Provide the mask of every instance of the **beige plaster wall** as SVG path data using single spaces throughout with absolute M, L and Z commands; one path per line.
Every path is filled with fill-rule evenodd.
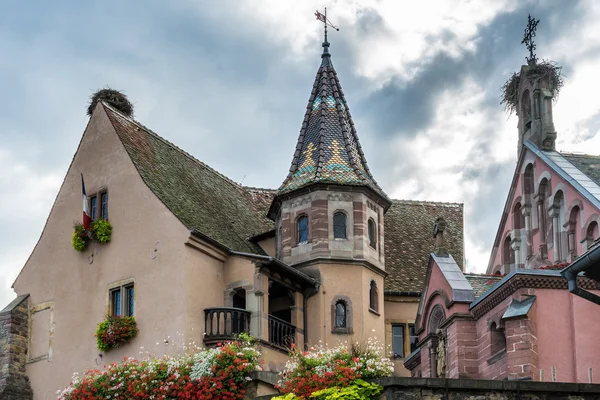
M 103 110 L 97 108 L 83 136 L 79 149 L 72 162 L 38 243 L 14 285 L 17 294 L 29 293 L 32 308 L 44 303 L 51 303 L 52 319 L 48 322 L 51 333 L 32 336 L 32 348 L 41 353 L 47 348 L 48 359 L 28 364 L 27 369 L 37 399 L 55 398 L 55 391 L 67 385 L 73 372 L 82 372 L 120 359 L 124 356 L 138 355 L 140 346 L 158 355 L 171 351 L 171 345 L 165 345 L 163 341 L 170 336 L 174 339 L 185 327 L 184 313 L 173 311 L 182 309 L 184 303 L 184 291 L 176 289 L 184 287 L 184 275 L 180 273 L 184 265 L 184 243 L 189 232 L 167 209 L 145 185 L 126 153 Z M 109 285 L 122 280 L 134 280 L 136 298 L 135 313 L 140 333 L 130 344 L 99 357 L 94 335 L 97 323 L 101 321 L 107 310 Z M 80 173 L 84 174 L 88 195 L 100 189 L 107 189 L 109 197 L 109 219 L 114 229 L 111 243 L 103 245 L 93 243 L 81 254 L 71 247 L 72 221 L 81 221 L 82 213 L 81 180 Z
M 418 308 L 419 301 L 419 297 L 397 296 L 385 296 L 384 307 L 385 327 L 385 339 L 386 353 L 394 363 L 395 369 L 394 376 L 411 377 L 410 371 L 403 366 L 404 358 L 394 358 L 392 348 L 392 324 L 398 323 L 407 324 L 414 324 Z
M 379 311 L 383 311 L 383 277 L 361 265 L 351 264 L 319 264 L 321 279 L 321 286 L 318 294 L 308 299 L 308 339 L 309 345 L 315 345 L 320 341 L 330 346 L 358 341 L 366 343 L 369 337 L 376 337 L 382 344 L 385 336 L 384 323 L 384 317 L 373 313 L 369 311 L 369 287 L 371 280 L 375 280 L 379 289 Z M 332 333 L 332 318 L 331 307 L 334 300 L 337 296 L 344 296 L 350 299 L 352 307 L 352 322 L 353 332 L 349 334 L 340 334 Z

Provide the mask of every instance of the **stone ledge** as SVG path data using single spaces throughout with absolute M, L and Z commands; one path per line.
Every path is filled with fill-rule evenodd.
M 600 395 L 600 384 L 565 383 L 557 382 L 544 382 L 522 381 L 513 380 L 508 381 L 462 379 L 423 378 L 392 377 L 378 379 L 373 381 L 385 387 L 385 390 L 395 388 L 412 389 L 461 389 L 479 391 L 509 391 L 546 393 L 550 392 L 575 394 L 580 393 L 595 393 Z

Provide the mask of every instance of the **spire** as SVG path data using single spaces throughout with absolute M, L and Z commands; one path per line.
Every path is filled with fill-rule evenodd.
M 317 72 L 305 114 L 289 174 L 279 189 L 279 194 L 284 194 L 317 183 L 336 184 L 354 186 L 366 186 L 387 199 L 386 195 L 373 178 L 369 170 L 339 81 L 331 60 L 327 38 L 327 27 L 328 21 L 324 15 L 316 12 L 317 18 L 325 23 L 325 39 L 323 46 L 322 62 Z

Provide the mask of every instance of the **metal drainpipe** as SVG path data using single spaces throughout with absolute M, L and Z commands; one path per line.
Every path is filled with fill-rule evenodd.
M 304 333 L 303 337 L 304 351 L 308 351 L 308 337 L 307 333 L 308 333 L 307 323 L 308 319 L 307 314 L 307 305 L 308 299 L 318 293 L 318 285 L 311 288 L 313 290 L 303 292 L 303 325 Z
M 600 296 L 585 290 L 577 286 L 577 277 L 579 273 L 585 271 L 594 266 L 600 263 L 600 245 L 587 254 L 581 257 L 560 272 L 563 277 L 568 280 L 568 288 L 570 292 L 576 295 L 594 303 L 600 305 Z

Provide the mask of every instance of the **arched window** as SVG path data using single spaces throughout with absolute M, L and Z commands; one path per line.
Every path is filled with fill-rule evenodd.
M 300 216 L 297 221 L 298 239 L 298 243 L 300 244 L 308 242 L 308 232 L 309 234 L 308 225 L 308 217 L 306 216 Z
M 372 248 L 376 248 L 377 239 L 376 236 L 376 225 L 374 220 L 369 218 L 368 223 L 368 236 L 369 244 Z
M 336 212 L 333 216 L 333 226 L 334 238 L 345 239 L 347 238 L 347 215 L 343 212 Z
M 506 340 L 504 330 L 497 326 L 495 322 L 490 325 L 491 350 L 492 355 L 506 349 Z
M 522 229 L 525 227 L 525 223 L 524 216 L 522 213 L 521 207 L 521 203 L 517 202 L 514 207 L 513 210 L 513 229 Z
M 346 328 L 347 326 L 347 306 L 344 300 L 338 300 L 335 305 L 335 327 L 338 328 Z
M 378 312 L 378 296 L 377 285 L 375 281 L 371 281 L 370 285 L 369 298 L 370 299 L 369 308 L 374 311 Z
M 529 164 L 525 169 L 523 177 L 523 190 L 525 195 L 532 195 L 534 192 L 534 181 L 533 168 L 533 164 Z M 528 203 L 532 200 L 530 198 L 526 198 L 525 202 Z
M 598 238 L 600 232 L 599 231 L 599 226 L 597 222 L 595 221 L 591 221 L 593 222 L 590 222 L 586 230 L 586 234 L 587 248 L 589 249 L 592 245 L 594 241 Z
M 547 250 L 547 245 L 551 237 L 551 231 L 548 227 L 547 220 L 547 213 L 545 203 L 547 197 L 550 190 L 549 182 L 547 178 L 543 178 L 540 183 L 538 188 L 538 192 L 537 211 L 538 220 L 540 240 L 540 249 L 542 257 L 545 258 L 548 256 Z
M 563 243 L 562 234 L 562 228 L 564 224 L 564 195 L 562 191 L 558 190 L 554 196 L 553 202 L 552 219 L 553 238 L 554 246 L 554 260 L 557 264 L 564 259 Z
M 515 258 L 514 251 L 511 246 L 511 240 L 510 236 L 507 236 L 504 241 L 503 246 L 503 251 L 502 256 L 505 274 L 511 271 L 510 265 L 515 263 Z

